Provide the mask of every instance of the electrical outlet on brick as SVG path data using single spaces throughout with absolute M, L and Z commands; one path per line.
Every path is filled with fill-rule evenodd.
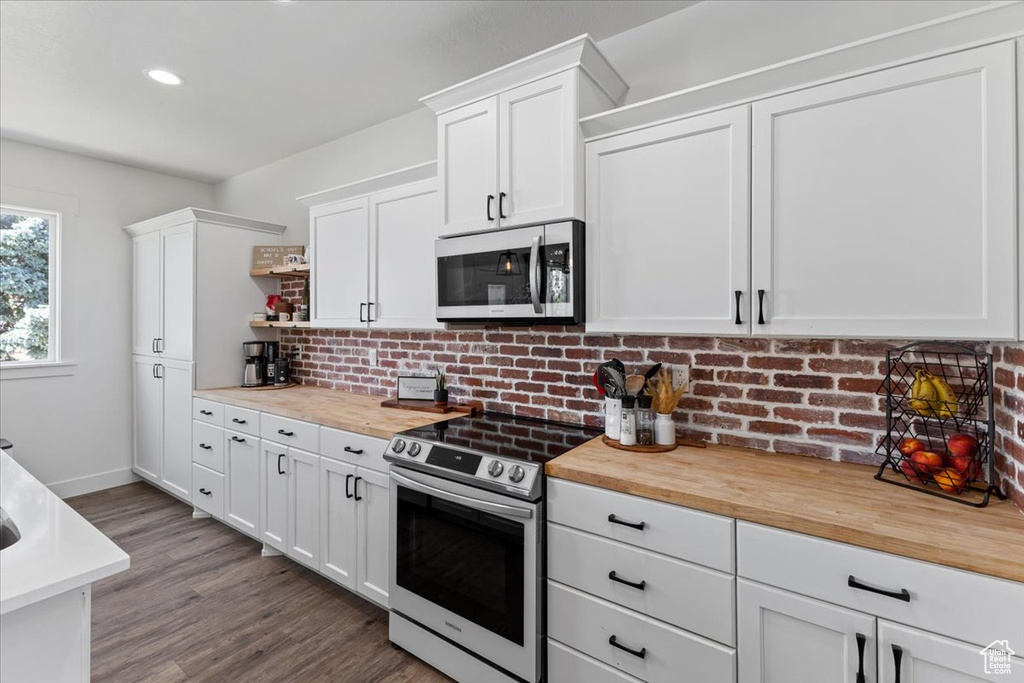
M 688 394 L 689 390 L 689 383 L 690 369 L 689 365 L 675 365 L 671 367 L 672 373 L 672 382 L 675 387 L 685 387 Z

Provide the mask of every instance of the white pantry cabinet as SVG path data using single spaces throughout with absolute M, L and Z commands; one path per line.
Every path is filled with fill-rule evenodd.
M 587 187 L 587 326 L 589 331 L 719 334 L 746 334 L 750 331 L 749 302 L 749 166 L 750 162 L 749 105 L 745 105 L 598 140 L 586 145 Z
M 165 358 L 189 361 L 193 360 L 193 324 L 194 232 L 191 222 L 139 234 L 133 241 L 133 353 L 143 355 L 158 355 Z
M 135 400 L 133 415 L 133 470 L 148 481 L 177 496 L 190 500 L 192 456 L 191 418 L 194 363 L 146 356 L 133 356 L 133 365 Z
M 473 79 L 421 99 L 438 114 L 438 172 L 440 184 L 441 233 L 447 235 L 584 217 L 582 141 L 578 118 L 612 108 L 622 100 L 628 87 L 586 34 Z

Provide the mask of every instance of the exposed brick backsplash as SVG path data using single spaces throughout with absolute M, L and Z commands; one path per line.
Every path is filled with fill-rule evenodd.
M 675 418 L 680 436 L 719 444 L 876 465 L 881 461 L 874 451 L 885 435 L 884 399 L 876 393 L 885 371 L 885 351 L 905 341 L 726 338 L 601 334 L 570 326 L 535 326 L 531 327 L 494 327 L 432 332 L 344 330 L 290 330 L 281 334 L 284 350 L 301 349 L 294 373 L 301 383 L 378 395 L 393 395 L 398 374 L 430 375 L 439 365 L 446 369 L 452 397 L 482 400 L 486 409 L 569 422 L 603 426 L 603 402 L 591 381 L 597 364 L 618 357 L 633 374 L 656 362 L 690 365 L 690 390 L 680 402 Z M 989 345 L 995 360 L 997 439 L 996 467 L 1004 490 L 1024 510 L 1024 344 Z M 371 365 L 370 351 L 377 351 L 377 365 Z

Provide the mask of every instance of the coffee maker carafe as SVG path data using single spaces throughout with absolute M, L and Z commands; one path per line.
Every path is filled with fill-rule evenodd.
M 242 387 L 255 387 L 264 386 L 266 379 L 266 363 L 265 359 L 266 343 L 262 342 L 253 341 L 243 343 L 243 351 L 245 359 Z

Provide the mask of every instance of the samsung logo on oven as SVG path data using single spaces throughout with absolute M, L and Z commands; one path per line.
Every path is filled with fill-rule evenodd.
M 447 621 L 444 621 L 445 625 L 450 628 L 460 633 L 463 632 L 461 628 Z

